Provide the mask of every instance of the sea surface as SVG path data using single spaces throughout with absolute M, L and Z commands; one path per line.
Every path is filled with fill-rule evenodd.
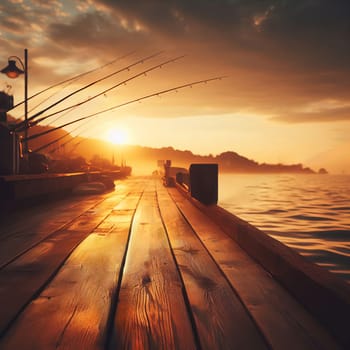
M 219 205 L 244 220 L 252 224 L 297 251 L 308 259 L 336 274 L 350 284 L 350 175 L 280 175 L 220 174 L 219 179 Z

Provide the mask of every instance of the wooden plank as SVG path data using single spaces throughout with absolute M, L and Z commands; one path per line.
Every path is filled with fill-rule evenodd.
M 349 330 L 350 318 L 350 285 L 329 271 L 307 260 L 295 251 L 267 234 L 222 208 L 217 206 L 206 206 L 187 196 L 190 202 L 198 208 L 217 224 L 222 230 L 239 244 L 251 257 L 258 262 L 306 308 L 312 313 L 317 320 L 323 324 L 326 328 L 344 348 L 350 349 L 350 334 Z
M 57 231 L 65 228 L 81 215 L 89 210 L 93 212 L 97 204 L 104 202 L 106 206 L 111 201 L 111 208 L 119 202 L 129 193 L 140 193 L 143 189 L 145 185 L 144 181 L 138 180 L 131 180 L 117 181 L 115 191 L 111 193 L 95 196 L 72 196 L 71 198 L 36 206 L 25 210 L 10 214 L 9 218 L 4 221 L 2 217 L 0 228 L 0 269 L 12 260 L 52 234 Z
M 193 313 L 202 349 L 267 349 L 266 342 L 253 322 L 250 316 L 214 261 L 184 218 L 181 214 L 165 189 L 162 185 L 157 191 L 158 199 L 161 212 L 168 234 L 185 286 L 188 297 Z
M 117 204 L 117 202 L 103 201 L 94 206 L 67 225 L 39 243 L 10 263 L 0 271 L 0 300 L 4 306 L 1 311 L 0 316 L 0 334 L 2 334 L 6 328 L 31 299 L 47 282 L 53 276 L 64 261 L 73 250 L 86 236 L 92 232 Z M 115 195 L 116 199 L 121 197 Z
M 183 296 L 181 281 L 171 254 L 164 228 L 162 224 L 157 206 L 154 190 L 145 192 L 141 200 L 133 221 L 132 230 L 118 302 L 112 336 L 109 349 L 192 349 L 196 348 L 191 326 Z
M 66 200 L 55 205 L 50 205 L 46 207 L 42 205 L 35 207 L 35 210 L 31 210 L 29 216 L 28 213 L 18 213 L 17 216 L 13 216 L 11 222 L 2 223 L 1 227 L 2 235 L 0 239 L 0 267 L 4 266 L 16 256 L 24 252 L 54 232 L 61 229 L 88 210 L 95 206 L 104 199 L 101 196 L 94 198 L 80 199 L 77 204 L 73 198 L 73 204 Z
M 0 236 L 0 240 L 8 236 L 12 236 L 24 230 L 29 225 L 34 225 L 32 226 L 40 225 L 41 222 L 47 220 L 47 212 L 55 212 L 58 217 L 58 213 L 65 215 L 78 209 L 83 203 L 87 205 L 94 205 L 98 202 L 103 200 L 108 194 L 95 196 L 83 197 L 83 202 L 81 196 L 71 196 L 68 198 L 60 199 L 56 201 L 51 201 L 22 208 L 13 212 L 7 213 L 6 217 L 1 216 Z M 23 220 L 17 220 L 20 216 Z
M 235 289 L 260 328 L 273 349 L 338 349 L 338 345 L 325 329 L 260 266 L 249 257 L 241 248 L 204 214 L 187 201 L 176 189 L 168 189 L 172 197 L 190 224 L 227 277 L 230 282 Z
M 125 209 L 125 204 L 120 205 L 121 209 L 116 205 L 113 210 L 89 237 L 82 242 L 72 254 L 52 281 L 32 303 L 28 306 L 8 332 L 0 344 L 0 349 L 54 349 L 58 348 L 71 349 L 103 349 L 105 345 L 112 301 L 115 295 L 119 275 L 125 253 L 131 222 L 138 199 L 129 201 L 132 205 Z
M 29 249 L 54 232 L 64 228 L 79 216 L 88 211 L 95 212 L 98 204 L 104 202 L 106 206 L 110 202 L 110 207 L 114 206 L 124 198 L 129 193 L 140 193 L 145 186 L 145 182 L 138 179 L 134 180 L 130 180 L 116 181 L 115 191 L 95 196 L 72 196 L 68 199 L 42 204 L 29 209 L 10 214 L 9 219 L 1 221 L 0 230 L 0 268 L 8 263 L 17 256 Z

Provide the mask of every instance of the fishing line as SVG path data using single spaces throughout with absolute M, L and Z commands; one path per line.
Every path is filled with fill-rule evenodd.
M 32 123 L 29 124 L 29 128 L 57 114 L 82 105 L 114 89 L 122 85 L 125 85 L 130 81 L 144 75 L 149 72 L 168 64 L 185 57 L 186 56 L 180 56 L 173 59 L 168 60 L 152 67 L 137 74 L 123 81 L 118 83 L 107 89 L 87 99 L 76 104 L 70 106 L 58 111 L 52 113 L 39 119 L 38 119 Z M 22 132 L 22 129 L 17 130 Z
M 127 105 L 157 96 L 160 96 L 167 93 L 200 84 L 207 83 L 211 81 L 224 79 L 226 77 L 224 76 L 217 77 L 198 81 L 197 81 L 172 88 L 164 90 L 154 93 L 135 99 L 129 101 L 112 107 L 106 109 L 80 118 L 49 130 L 39 133 L 30 136 L 23 140 L 28 141 L 34 139 L 52 132 L 54 131 L 73 124 L 84 120 L 98 116 L 106 112 L 114 110 Z
M 53 107 L 64 101 L 70 97 L 106 79 L 123 71 L 128 70 L 135 65 L 144 63 L 145 61 L 160 55 L 161 52 L 157 52 L 159 53 L 156 53 L 141 59 L 121 69 L 107 75 L 88 84 L 76 90 L 69 94 L 37 113 L 27 119 L 27 122 L 34 119 L 47 111 Z M 26 121 L 22 121 L 15 126 L 15 130 L 19 128 L 20 127 L 26 127 Z
M 82 73 L 50 86 L 34 94 L 27 99 L 27 101 L 28 101 L 37 96 L 51 89 L 64 84 L 67 83 L 71 83 L 75 80 L 77 80 L 84 76 L 104 68 L 109 65 L 111 65 L 119 60 L 123 59 L 131 55 L 137 51 L 132 51 L 120 57 L 118 57 L 107 63 L 103 65 L 86 72 Z M 56 92 L 50 96 L 46 99 L 36 106 L 32 108 L 32 110 L 36 108 L 44 102 L 56 94 Z M 13 106 L 11 110 L 23 104 L 24 100 Z M 67 84 L 64 88 L 70 85 L 71 84 Z

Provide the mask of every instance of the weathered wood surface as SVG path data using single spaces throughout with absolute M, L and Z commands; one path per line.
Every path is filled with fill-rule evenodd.
M 108 323 L 112 301 L 115 296 L 119 275 L 126 249 L 130 225 L 138 199 L 138 194 L 131 199 L 129 208 L 119 209 L 118 204 L 105 219 L 78 247 L 67 260 L 51 283 L 42 292 L 25 310 L 10 330 L 8 340 L 3 344 L 3 349 L 23 349 L 27 348 L 40 349 L 53 349 L 57 348 L 74 349 L 101 349 L 105 346 Z
M 164 188 L 158 187 L 158 198 L 161 212 L 169 237 L 171 245 L 181 273 L 191 306 L 203 349 L 266 349 L 267 346 L 262 336 L 242 304 L 237 295 L 219 268 L 188 223 L 178 210 Z
M 336 349 L 339 347 L 324 328 L 264 270 L 258 265 L 231 239 L 216 225 L 182 196 L 176 189 L 170 189 L 171 195 L 184 216 L 210 253 L 233 287 L 265 336 L 272 348 L 277 349 Z
M 13 253 L 13 258 L 9 257 L 10 263 L 6 264 L 0 271 L 0 300 L 3 301 L 0 316 L 0 335 L 16 316 L 45 285 L 57 271 L 75 247 L 101 223 L 112 209 L 126 194 L 116 191 L 112 197 L 112 201 L 108 200 L 102 201 L 100 197 L 96 197 L 97 203 L 91 206 L 90 199 L 86 200 L 89 204 L 85 211 L 72 220 L 72 216 L 67 216 L 67 223 L 56 231 L 50 233 L 49 228 L 53 227 L 48 225 L 49 234 L 22 254 L 18 255 L 15 249 L 14 241 L 8 239 L 2 247 L 8 249 L 8 254 Z M 22 236 L 22 241 L 18 245 L 28 245 L 28 240 L 32 244 L 32 235 L 27 235 L 24 227 L 17 234 Z M 42 219 L 42 227 L 54 217 L 54 209 L 46 214 L 46 221 Z M 56 212 L 60 212 L 62 209 L 61 205 L 56 207 Z M 68 212 L 75 216 L 76 214 L 68 208 Z M 35 232 L 35 228 L 31 227 L 29 229 Z M 41 218 L 41 211 L 39 215 Z
M 39 206 L 17 216 L 16 222 L 8 220 L 1 223 L 0 234 L 0 250 L 2 262 L 0 266 L 0 349 L 254 349 L 337 349 L 338 345 L 325 329 L 258 265 L 227 235 L 174 189 L 165 189 L 156 178 L 132 178 L 117 183 L 116 191 L 104 195 L 75 198 L 48 205 L 46 212 Z
M 78 197 L 62 200 L 57 203 L 52 202 L 40 207 L 39 212 L 36 206 L 20 212 L 20 215 L 11 213 L 6 217 L 0 217 L 0 267 L 6 265 L 10 261 L 36 244 L 47 237 L 54 232 L 62 228 L 91 208 L 97 205 L 98 201 L 103 201 L 106 195 L 91 197 L 83 201 Z
M 350 334 L 349 330 L 350 320 L 350 286 L 344 281 L 325 269 L 304 259 L 301 255 L 243 220 L 217 206 L 206 206 L 190 197 L 178 185 L 178 188 L 194 206 L 198 208 L 219 227 L 259 264 L 264 267 L 275 280 L 282 285 L 306 308 L 310 311 L 313 316 L 329 330 L 332 334 L 346 349 L 350 348 Z
M 188 312 L 182 290 L 182 285 L 168 242 L 167 237 L 158 210 L 154 187 L 144 192 L 134 219 L 118 302 L 110 349 L 196 349 L 195 341 Z

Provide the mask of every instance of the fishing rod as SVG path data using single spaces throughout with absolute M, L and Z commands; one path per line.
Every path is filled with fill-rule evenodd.
M 76 135 L 62 144 L 47 152 L 51 154 L 60 149 L 58 148 L 64 147 L 71 142 L 75 141 L 77 137 L 78 137 L 83 133 L 86 128 L 85 128 Z M 80 144 L 89 140 L 90 139 L 86 136 L 85 136 L 79 140 L 74 144 L 70 150 L 70 153 L 72 153 Z M 69 131 L 72 132 L 73 132 L 80 127 L 82 126 L 80 125 L 76 129 Z M 63 136 L 65 137 L 70 135 L 70 133 L 69 133 L 65 135 Z M 92 121 L 90 120 L 86 122 L 88 123 Z M 43 146 L 43 148 L 41 149 L 43 149 L 47 148 Z M 34 150 L 34 152 L 37 152 L 37 150 Z M 87 123 L 83 124 L 82 125 L 87 125 L 85 124 Z M 55 141 L 60 141 L 58 140 L 57 140 Z
M 68 133 L 50 142 L 45 144 L 38 148 L 32 151 L 34 152 L 38 152 L 44 149 L 45 149 L 55 143 L 69 136 L 71 136 L 71 133 L 74 132 L 83 126 L 85 126 L 79 133 L 72 137 L 62 144 L 56 147 L 49 151 L 48 152 L 48 153 L 52 153 L 56 152 L 59 148 L 64 146 L 73 141 L 78 137 L 90 126 L 86 125 L 92 121 L 90 120 L 85 123 L 79 125 Z M 84 138 L 75 145 L 74 148 L 79 144 L 88 139 Z
M 82 131 L 76 135 L 62 144 L 47 152 L 51 154 L 57 151 L 60 147 L 64 147 L 71 142 L 75 141 L 77 137 L 78 137 L 84 132 Z M 82 143 L 88 140 L 88 138 L 86 137 L 84 137 L 74 144 L 71 149 L 70 152 L 71 153 Z M 65 135 L 63 136 L 65 137 L 70 135 L 70 133 L 69 133 Z M 43 146 L 41 150 L 47 148 Z M 77 129 L 75 129 L 70 132 L 72 132 Z M 60 140 L 58 140 L 53 141 L 56 142 Z M 91 121 L 91 120 L 87 122 L 87 123 Z M 81 126 L 80 124 L 78 128 Z M 82 129 L 85 130 L 86 128 Z M 37 150 L 33 151 L 36 152 Z
M 70 135 L 73 131 L 74 132 L 83 126 L 85 126 L 78 134 L 71 138 L 61 145 L 52 149 L 47 153 L 53 153 L 59 149 L 60 147 L 64 146 L 73 141 L 78 137 L 88 128 L 88 125 L 86 125 L 92 121 L 90 120 L 85 123 L 79 125 L 68 133 L 48 143 L 43 145 L 36 149 L 32 151 L 34 152 L 38 152 L 44 149 L 45 149 L 55 143 L 69 136 L 72 136 Z M 79 141 L 75 147 L 82 142 L 87 140 L 85 137 L 83 140 Z
M 58 142 L 69 135 L 70 134 L 66 134 L 62 136 L 44 145 L 33 150 L 33 152 L 39 152 L 44 149 L 48 147 L 57 142 Z
M 156 65 L 141 72 L 123 81 L 118 83 L 107 89 L 87 99 L 76 104 L 70 106 L 58 111 L 52 113 L 39 119 L 38 119 L 32 123 L 30 123 L 28 127 L 31 127 L 47 119 L 48 118 L 60 113 L 64 112 L 70 109 L 75 108 L 84 104 L 91 101 L 92 100 L 122 85 L 126 85 L 129 81 L 133 80 L 154 70 L 160 68 L 165 65 L 176 61 L 186 56 L 183 55 L 166 61 Z M 17 130 L 20 131 L 24 131 L 21 129 Z
M 216 80 L 220 80 L 227 77 L 223 76 L 219 76 L 221 77 L 216 77 L 208 79 L 193 82 L 182 85 L 172 88 L 164 90 L 154 93 L 135 99 L 126 102 L 106 109 L 86 116 L 82 117 L 70 122 L 68 122 L 62 125 L 30 136 L 24 139 L 24 141 L 28 141 L 42 136 L 57 130 L 73 124 L 87 119 L 95 117 L 103 113 L 137 102 L 157 96 L 161 96 L 162 95 L 170 92 L 175 91 L 188 87 L 192 87 L 195 85 L 206 83 Z
M 88 140 L 88 138 L 84 137 L 75 144 L 73 145 L 71 151 L 70 149 L 70 153 L 74 151 L 80 144 Z M 66 142 L 61 145 L 63 147 L 67 145 L 69 143 L 73 141 L 82 134 L 83 131 L 81 131 L 81 132 L 70 139 L 66 141 Z M 59 147 L 57 147 L 53 150 L 48 152 L 51 153 L 52 153 L 59 149 Z M 92 120 L 88 121 L 89 122 Z
M 104 68 L 109 65 L 111 65 L 119 60 L 123 59 L 131 55 L 137 51 L 132 51 L 122 56 L 116 58 L 111 61 L 110 61 L 105 64 L 88 71 L 79 74 L 50 86 L 36 93 L 29 97 L 28 97 L 27 101 L 28 101 L 35 97 L 56 87 L 62 85 L 66 83 L 70 83 L 74 81 L 79 79 L 84 76 L 92 73 L 96 71 Z M 32 110 L 36 108 L 44 102 L 50 98 L 55 94 L 53 94 L 50 96 L 32 109 Z M 17 104 L 12 107 L 11 110 L 23 104 L 24 100 Z
M 41 146 L 39 150 L 39 148 L 33 151 L 36 152 L 37 152 L 44 149 L 57 142 L 69 136 L 72 136 L 69 134 L 77 130 L 83 126 L 85 126 L 79 133 L 61 145 L 62 146 L 64 146 L 69 143 L 73 141 L 74 141 L 75 138 L 79 136 L 87 129 L 87 125 L 85 125 L 92 121 L 90 119 L 88 122 L 79 125 L 68 133 L 48 143 Z M 60 148 L 60 145 L 59 147 L 55 147 L 55 148 L 49 151 L 49 153 L 53 153 L 54 152 Z
M 163 52 L 161 51 L 141 59 L 121 69 L 111 73 L 84 86 L 83 87 L 76 90 L 64 97 L 49 106 L 37 113 L 27 119 L 27 122 L 34 119 L 48 110 L 72 96 L 98 83 L 112 76 L 122 72 L 126 70 L 130 70 L 131 67 L 144 63 L 145 61 L 155 57 L 161 54 Z M 24 120 L 16 125 L 15 130 L 19 127 L 24 126 L 26 127 L 25 122 Z
M 58 83 L 43 90 L 35 95 L 31 96 L 34 97 L 54 87 L 58 86 L 62 84 L 67 83 L 63 88 L 63 89 L 73 83 L 73 81 L 77 81 L 82 77 L 88 74 L 92 73 L 116 62 L 117 60 L 122 59 L 133 53 L 134 52 L 131 52 L 119 58 L 117 58 L 112 61 L 105 64 L 101 66 L 84 73 L 78 75 L 72 78 L 70 78 L 60 83 Z M 31 108 L 30 112 L 31 112 L 44 103 L 50 99 L 58 93 L 58 91 L 56 91 L 36 105 L 35 107 Z
M 76 90 L 57 101 L 49 106 L 38 112 L 32 116 L 28 118 L 27 117 L 27 123 L 31 120 L 32 120 L 44 113 L 53 107 L 64 101 L 70 97 L 96 84 L 106 79 L 123 71 L 128 70 L 132 67 L 139 64 L 144 63 L 145 61 L 160 55 L 161 51 L 141 59 L 121 69 L 111 73 L 86 85 Z M 20 127 L 27 127 L 26 122 L 26 121 L 22 121 L 15 126 L 15 129 L 18 129 Z
M 88 127 L 88 125 L 86 125 L 92 121 L 90 120 L 85 123 L 80 125 L 79 125 L 68 133 L 48 143 L 41 146 L 40 148 L 33 150 L 33 152 L 37 152 L 42 150 L 57 142 L 58 142 L 64 138 L 65 138 L 72 135 L 69 135 L 73 132 L 74 132 L 80 128 L 81 126 L 85 126 L 79 133 L 71 138 L 61 145 L 49 151 L 48 153 L 53 153 L 61 147 L 73 141 L 83 133 Z M 79 141 L 75 147 L 82 142 L 87 140 L 86 135 L 85 138 L 83 140 Z
M 65 146 L 69 143 L 75 140 L 75 138 L 79 135 L 76 135 L 76 136 L 68 140 L 61 145 L 57 147 L 56 147 L 48 152 L 49 153 L 51 154 L 52 153 L 56 152 L 60 147 L 64 147 Z M 73 150 L 81 143 L 86 139 L 84 139 L 79 141 L 72 147 L 74 147 Z
M 35 152 L 39 152 L 43 150 L 57 142 L 58 142 L 63 139 L 69 136 L 71 136 L 70 133 L 66 133 L 65 135 L 61 136 L 54 140 L 39 147 L 32 151 Z M 78 126 L 72 130 L 70 131 L 72 132 L 76 131 L 82 125 L 80 125 Z M 73 137 L 72 139 L 74 139 Z
M 72 109 L 71 110 L 67 110 L 66 113 L 64 113 L 56 118 L 49 123 L 53 124 L 60 119 L 64 117 L 76 109 L 76 107 L 72 107 Z M 34 122 L 36 123 L 32 125 L 34 125 L 38 124 L 38 122 Z
M 70 151 L 71 154 L 74 150 L 75 152 L 75 149 L 83 142 L 87 140 L 85 139 L 83 139 L 77 142 L 77 143 L 73 145 L 71 150 Z

